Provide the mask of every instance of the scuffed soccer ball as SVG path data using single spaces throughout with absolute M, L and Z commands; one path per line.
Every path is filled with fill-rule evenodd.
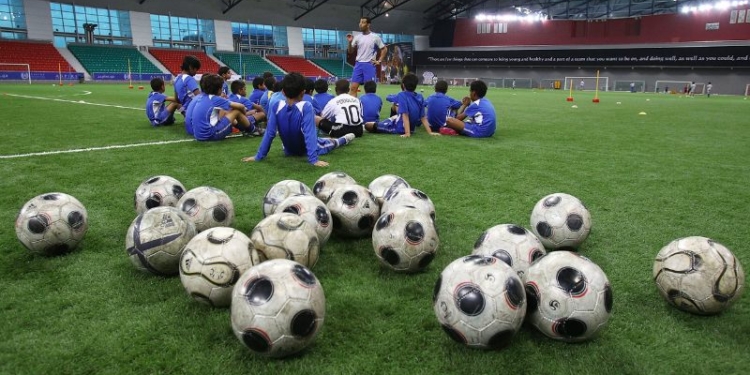
M 136 213 L 141 214 L 149 209 L 161 206 L 175 206 L 186 190 L 181 182 L 169 176 L 162 175 L 150 177 L 141 183 L 137 189 L 134 196 L 134 202 Z
M 389 195 L 386 196 L 382 207 L 382 212 L 387 212 L 395 210 L 401 207 L 414 207 L 429 215 L 433 221 L 436 219 L 435 207 L 430 198 L 423 192 L 417 189 L 411 188 L 402 188 L 394 191 Z
M 284 212 L 298 215 L 314 227 L 321 247 L 325 245 L 330 237 L 333 229 L 333 225 L 330 211 L 322 201 L 311 195 L 294 195 L 281 202 L 277 207 L 275 213 L 280 213 Z
M 730 250 L 720 243 L 705 237 L 694 236 L 674 240 L 659 251 L 654 262 L 653 275 L 660 294 L 672 305 L 681 310 L 696 314 L 706 315 L 717 314 L 723 311 L 733 304 L 741 296 L 744 289 L 745 276 L 739 261 Z
M 180 257 L 185 246 L 196 234 L 194 225 L 183 212 L 174 207 L 163 206 L 153 208 L 137 216 L 131 224 L 126 234 L 126 252 L 135 268 L 141 271 L 162 276 L 170 276 L 178 274 L 179 270 Z
M 439 245 L 439 239 L 437 231 L 431 218 L 419 210 L 411 208 L 402 208 L 395 211 L 384 213 L 378 220 L 372 233 L 372 241 L 375 254 L 383 264 L 398 272 L 416 272 L 425 268 L 434 258 Z
M 284 357 L 301 351 L 312 343 L 323 326 L 325 314 L 325 296 L 322 286 L 310 270 L 296 262 L 283 259 L 273 259 L 252 267 L 242 274 L 232 293 L 231 312 L 231 322 L 233 331 L 238 339 L 254 353 L 272 357 Z
M 368 187 L 375 197 L 378 203 L 382 206 L 384 199 L 395 191 L 402 188 L 410 188 L 411 186 L 402 178 L 398 176 L 390 174 L 386 174 L 378 177 L 371 182 Z
M 547 337 L 568 342 L 579 342 L 588 340 L 594 337 L 606 326 L 613 307 L 613 295 L 611 286 L 605 274 L 600 267 L 588 259 L 575 253 L 567 251 L 556 251 L 547 254 L 529 267 L 525 287 L 528 304 L 528 321 Z
M 486 256 L 491 256 L 497 258 L 510 266 L 515 270 L 522 281 L 525 281 L 529 266 L 536 260 L 547 254 L 543 245 L 534 234 L 522 227 L 512 224 L 501 224 L 492 227 L 487 230 L 476 240 L 472 254 Z
M 333 218 L 333 230 L 337 235 L 345 237 L 361 237 L 370 236 L 376 221 L 380 215 L 380 207 L 376 202 L 374 197 L 367 188 L 359 185 L 345 185 L 337 188 L 331 196 L 327 204 Z
M 177 203 L 177 207 L 186 214 L 194 224 L 197 232 L 203 231 L 209 228 L 218 227 L 227 227 L 232 225 L 235 216 L 233 203 L 229 196 L 223 191 L 214 187 L 202 186 L 190 190 L 184 194 Z
M 571 195 L 563 193 L 555 193 L 544 197 L 535 205 L 531 213 L 530 220 L 531 229 L 548 250 L 576 250 L 588 236 L 592 227 L 592 223 L 589 211 L 579 199 Z
M 441 273 L 435 285 L 433 293 L 433 307 L 437 318 L 443 329 L 451 339 L 472 348 L 487 349 L 501 349 L 507 347 L 523 322 L 527 307 L 522 281 L 511 267 L 495 258 L 471 255 L 454 260 Z
M 336 188 L 345 185 L 356 185 L 357 183 L 352 177 L 345 173 L 340 171 L 326 173 L 315 182 L 313 188 L 313 192 L 316 197 L 325 203 L 327 203 Z
M 182 253 L 179 270 L 181 282 L 188 294 L 197 301 L 216 307 L 228 307 L 231 302 L 231 295 L 233 287 L 242 274 L 252 266 L 261 263 L 258 254 L 249 238 L 243 233 L 229 227 L 215 227 L 206 230 L 198 234 L 189 241 Z
M 319 255 L 320 245 L 315 228 L 301 217 L 291 213 L 277 213 L 269 216 L 260 221 L 251 232 L 250 238 L 262 261 L 273 259 L 287 259 L 295 261 L 311 269 L 317 262 Z
M 273 185 L 265 194 L 263 204 L 263 210 L 264 218 L 274 213 L 278 204 L 279 204 L 285 199 L 293 195 L 313 195 L 312 190 L 302 182 L 294 180 L 283 180 Z
M 40 195 L 33 198 L 23 205 L 17 216 L 15 223 L 15 231 L 18 239 L 29 250 L 34 253 L 50 256 L 65 254 L 75 249 L 86 234 L 88 227 L 88 218 L 86 208 L 74 197 L 64 193 L 55 192 Z

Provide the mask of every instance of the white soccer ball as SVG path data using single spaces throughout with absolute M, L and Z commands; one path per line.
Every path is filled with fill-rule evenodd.
M 599 266 L 588 259 L 575 253 L 567 251 L 554 251 L 541 258 L 529 267 L 525 285 L 528 307 L 527 317 L 530 323 L 547 336 L 554 339 L 569 342 L 579 342 L 591 339 L 605 328 L 612 311 L 613 301 L 612 289 L 606 275 Z
M 135 209 L 138 214 L 142 214 L 149 209 L 160 206 L 175 206 L 186 190 L 181 182 L 169 176 L 162 175 L 150 177 L 141 183 L 135 192 L 134 201 Z
M 403 188 L 392 191 L 391 194 L 386 196 L 382 206 L 382 212 L 387 212 L 395 210 L 401 207 L 414 207 L 427 214 L 435 221 L 436 217 L 435 208 L 434 204 L 428 196 L 423 192 L 417 189 L 411 188 Z
M 576 250 L 588 236 L 592 226 L 590 214 L 585 205 L 577 198 L 571 195 L 563 193 L 554 193 L 546 196 L 537 202 L 531 213 L 530 220 L 531 231 L 535 234 L 548 250 Z
M 396 190 L 403 188 L 410 188 L 410 185 L 402 178 L 398 176 L 390 174 L 386 174 L 378 177 L 371 182 L 368 187 L 375 197 L 378 203 L 382 206 L 385 198 Z
M 230 227 L 233 223 L 235 214 L 233 202 L 225 192 L 217 188 L 206 186 L 202 186 L 190 190 L 183 195 L 177 203 L 177 207 L 186 214 L 194 224 L 197 232 L 203 231 L 209 228 L 218 227 Z
M 395 211 L 384 213 L 378 220 L 372 233 L 372 241 L 375 254 L 383 264 L 398 272 L 416 272 L 425 268 L 434 258 L 439 246 L 439 237 L 433 221 L 428 215 L 416 209 L 410 208 L 402 208 Z
M 278 213 L 270 215 L 259 222 L 251 232 L 250 238 L 262 261 L 273 259 L 287 259 L 295 261 L 311 269 L 317 262 L 319 256 L 320 244 L 315 228 L 301 217 L 291 213 Z
M 744 287 L 745 276 L 741 264 L 731 251 L 723 245 L 706 237 L 694 236 L 674 240 L 659 251 L 654 262 L 653 275 L 660 294 L 672 305 L 681 310 L 696 314 L 705 315 L 717 314 L 725 310 L 741 297 Z
M 454 260 L 441 273 L 434 287 L 433 302 L 434 312 L 443 329 L 451 339 L 472 348 L 497 350 L 507 347 L 523 322 L 527 307 L 522 281 L 511 267 L 495 258 L 471 255 Z
M 340 171 L 327 173 L 320 177 L 315 183 L 313 187 L 313 192 L 316 197 L 325 203 L 327 203 L 336 188 L 345 185 L 356 185 L 357 183 L 352 177 L 345 173 Z
M 278 204 L 280 204 L 285 199 L 293 195 L 314 195 L 312 191 L 308 186 L 301 182 L 296 180 L 283 180 L 273 185 L 265 194 L 263 202 L 263 215 L 266 217 L 274 213 Z
M 33 253 L 51 256 L 64 254 L 73 251 L 78 245 L 88 230 L 88 217 L 86 209 L 75 197 L 64 193 L 55 192 L 40 195 L 33 198 L 23 205 L 16 218 L 15 229 L 17 237 L 22 244 Z
M 317 234 L 321 249 L 326 244 L 333 230 L 332 216 L 330 211 L 325 204 L 317 198 L 311 195 L 294 195 L 287 198 L 277 206 L 275 213 L 291 213 L 299 216 L 314 228 Z
M 534 234 L 522 227 L 512 224 L 502 224 L 491 227 L 487 230 L 476 240 L 472 254 L 486 256 L 491 256 L 497 258 L 510 266 L 515 270 L 522 281 L 525 281 L 526 276 L 529 267 L 533 262 L 546 254 L 545 248 L 541 242 Z
M 270 357 L 283 357 L 300 352 L 313 342 L 323 326 L 325 315 L 325 296 L 321 284 L 310 270 L 296 262 L 283 259 L 277 259 L 264 262 L 249 269 L 241 276 L 232 293 L 231 312 L 231 323 L 233 331 L 238 339 L 254 353 Z
M 327 203 L 327 205 L 333 217 L 333 230 L 337 235 L 345 237 L 363 237 L 370 236 L 375 223 L 380 215 L 380 208 L 371 192 L 365 187 L 358 185 L 344 185 L 337 188 L 333 193 Z
M 242 274 L 252 266 L 261 263 L 258 254 L 249 238 L 244 234 L 232 228 L 224 227 L 216 227 L 207 229 L 193 237 L 186 245 L 181 255 L 179 270 L 181 282 L 189 296 L 200 302 L 216 307 L 228 307 L 231 302 L 231 295 L 233 287 Z
M 180 257 L 185 246 L 196 234 L 194 225 L 184 213 L 175 207 L 163 206 L 153 208 L 137 216 L 131 224 L 126 234 L 126 252 L 135 268 L 141 271 L 162 276 L 170 276 L 179 274 Z

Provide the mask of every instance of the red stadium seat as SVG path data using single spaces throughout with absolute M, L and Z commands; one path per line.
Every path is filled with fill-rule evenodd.
M 163 49 L 150 48 L 149 52 L 167 68 L 172 74 L 176 75 L 180 74 L 182 62 L 185 56 L 190 55 L 196 56 L 202 65 L 197 74 L 217 73 L 220 65 L 203 52 L 195 50 Z
M 61 69 L 64 72 L 75 71 L 52 44 L 48 42 L 40 42 L 0 41 L 0 63 L 17 64 L 29 64 L 30 71 L 45 72 L 56 72 Z M 26 71 L 26 67 L 22 66 L 6 66 L 0 66 L 1 71 Z
M 326 71 L 319 68 L 302 57 L 284 56 L 267 56 L 268 59 L 280 67 L 285 71 L 290 72 L 298 72 L 307 77 L 331 77 L 331 74 Z

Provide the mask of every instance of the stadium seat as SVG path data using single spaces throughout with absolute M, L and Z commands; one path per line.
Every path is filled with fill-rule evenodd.
M 271 72 L 276 76 L 281 76 L 285 74 L 285 72 L 280 70 L 259 55 L 255 54 L 228 52 L 217 52 L 213 54 L 216 57 L 237 73 L 246 76 L 258 76 L 267 71 Z
M 75 71 L 74 70 L 52 44 L 48 42 L 8 41 L 0 41 L 0 63 L 11 64 L 29 64 L 30 71 L 43 72 L 57 72 L 61 70 L 65 72 Z M 25 66 L 6 66 L 0 66 L 1 71 L 27 71 Z
M 90 74 L 97 73 L 126 73 L 129 71 L 135 74 L 142 73 L 163 73 L 134 47 L 103 45 L 77 44 L 69 44 L 68 48 Z
M 288 72 L 298 72 L 307 77 L 323 77 L 327 78 L 331 76 L 331 74 L 324 70 L 319 68 L 302 57 L 286 56 L 268 56 L 268 59 L 283 69 Z
M 331 75 L 342 78 L 348 78 L 352 76 L 353 71 L 353 67 L 347 63 L 342 63 L 342 59 L 310 59 L 310 61 L 314 63 L 329 72 Z
M 197 74 L 217 73 L 220 66 L 212 59 L 208 55 L 201 51 L 195 50 L 165 49 L 150 48 L 149 52 L 167 68 L 172 74 L 177 75 L 181 73 L 181 65 L 185 56 L 190 55 L 196 56 L 201 63 L 201 67 L 198 71 Z

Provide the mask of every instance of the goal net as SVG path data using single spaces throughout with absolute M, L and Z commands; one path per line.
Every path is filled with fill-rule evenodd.
M 614 81 L 613 91 L 638 92 L 646 92 L 646 81 L 619 81 Z M 632 83 L 632 88 L 631 86 Z
M 462 86 L 466 87 L 470 86 L 471 82 L 472 82 L 478 79 L 479 78 L 456 78 L 444 77 L 440 77 L 440 79 L 446 81 L 449 85 L 454 86 Z
M 554 78 L 550 79 L 543 79 L 540 81 L 539 88 L 542 89 L 560 89 L 563 87 L 562 84 L 563 80 L 559 78 Z
M 657 93 L 682 94 L 687 94 L 689 90 L 692 83 L 691 81 L 679 81 L 657 80 L 655 83 L 655 87 L 654 92 Z M 699 95 L 703 95 L 705 92 L 705 83 L 695 83 L 695 92 L 692 94 Z
M 750 84 L 746 84 L 745 92 L 744 95 L 746 96 L 750 96 Z
M 532 78 L 503 78 L 503 87 L 508 88 L 517 88 L 530 89 L 533 87 Z
M 15 63 L 0 63 L 0 72 L 7 72 L 3 78 L 6 78 L 10 80 L 15 80 L 28 81 L 29 84 L 31 84 L 31 77 L 30 66 L 29 64 Z M 14 79 L 16 75 L 18 79 Z
M 564 84 L 565 90 L 569 90 L 572 84 L 573 90 L 586 90 L 591 91 L 597 89 L 597 77 L 565 77 Z M 609 91 L 609 77 L 604 76 L 600 76 L 598 79 L 598 91 Z

